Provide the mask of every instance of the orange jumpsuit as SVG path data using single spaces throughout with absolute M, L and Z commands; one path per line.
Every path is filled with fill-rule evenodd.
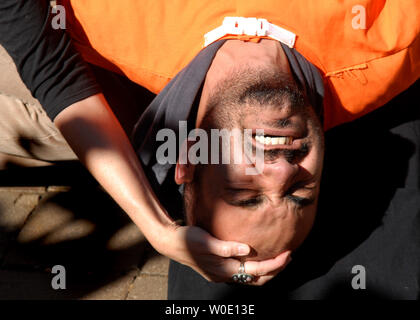
M 62 0 L 57 3 L 66 6 L 67 28 L 84 59 L 93 64 L 124 74 L 133 81 L 155 93 L 159 92 L 176 74 L 192 60 L 203 47 L 204 34 L 221 25 L 225 16 L 265 18 L 271 23 L 297 34 L 294 48 L 319 69 L 324 79 L 326 91 L 324 102 L 324 125 L 326 130 L 339 124 L 353 120 L 383 105 L 418 79 L 420 75 L 420 0 L 389 1 L 381 0 L 363 0 L 323 1 L 301 0 L 297 1 L 283 0 L 214 0 L 210 1 L 162 0 Z M 364 25 L 359 24 L 365 16 Z

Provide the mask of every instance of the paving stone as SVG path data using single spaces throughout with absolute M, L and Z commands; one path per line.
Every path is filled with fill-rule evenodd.
M 141 275 L 136 278 L 130 290 L 128 295 L 127 300 L 167 300 L 167 277 L 159 276 L 153 276 Z
M 48 244 L 48 239 L 54 240 L 54 232 L 59 232 L 60 228 L 63 228 L 72 221 L 73 216 L 72 212 L 59 207 L 55 204 L 48 201 L 52 194 L 46 194 L 38 204 L 37 208 L 32 212 L 31 216 L 27 219 L 25 224 L 20 230 L 14 242 L 5 255 L 3 263 L 3 267 L 18 266 L 28 266 L 36 269 L 40 266 L 49 266 L 62 263 L 58 257 L 54 255 L 50 255 L 50 259 L 44 260 L 41 256 Z M 49 250 L 51 254 L 53 251 Z
M 13 231 L 22 228 L 22 227 L 30 212 L 35 208 L 38 203 L 40 195 L 38 193 L 28 194 L 23 194 L 15 192 L 0 191 L 0 226 L 7 230 Z
M 112 270 L 124 270 L 137 268 L 141 260 L 144 260 L 147 255 L 146 250 L 148 243 L 144 236 L 133 222 L 123 212 L 121 217 L 127 223 L 124 225 L 113 234 L 106 243 L 105 248 L 109 256 L 113 257 L 109 259 L 113 261 Z
M 20 243 L 27 243 L 41 240 L 45 243 L 52 242 L 49 238 L 54 237 L 54 232 L 58 232 L 69 225 L 71 223 L 74 216 L 72 212 L 61 207 L 52 202 L 43 201 L 37 208 L 29 218 L 19 234 L 17 240 Z M 68 231 L 72 232 L 73 228 L 67 228 Z M 61 241 L 66 240 L 62 236 Z
M 38 203 L 39 198 L 39 194 L 21 194 L 14 192 L 0 191 L 0 261 L 2 261 L 7 249 L 15 238 L 18 232 L 22 227 L 28 216 Z
M 51 193 L 45 195 L 20 231 L 16 241 L 4 257 L 3 266 L 10 268 L 29 264 L 35 268 L 60 264 L 78 273 L 88 272 L 103 275 L 109 273 L 131 270 L 137 268 L 140 261 L 144 260 L 145 248 L 147 243 L 139 230 L 108 196 L 96 190 L 71 190 L 67 192 Z
M 107 244 L 107 249 L 112 250 L 123 250 L 128 248 L 142 241 L 145 241 L 145 238 L 138 228 L 134 223 L 130 221 L 127 225 L 124 226 L 115 233 L 109 240 Z
M 17 189 L 0 191 L 0 248 L 8 246 L 0 270 L 0 299 L 72 299 L 95 300 L 146 299 L 166 299 L 168 259 L 156 253 L 146 241 L 141 233 L 126 215 L 101 192 L 97 193 L 85 190 L 76 191 L 67 188 L 49 189 L 61 192 L 45 192 L 47 188 L 29 190 L 24 188 L 25 194 L 20 193 Z M 68 277 L 66 290 L 52 290 L 51 285 L 52 276 L 51 268 L 57 264 L 65 266 Z M 141 261 L 145 261 L 141 271 L 137 267 Z M 1 232 L 7 229 L 9 233 Z M 10 236 L 4 238 L 5 233 Z M 6 240 L 3 244 L 2 237 Z
M 138 272 L 137 270 L 134 270 L 120 277 L 115 280 L 110 282 L 103 286 L 85 295 L 80 298 L 82 300 L 124 300 L 127 296 L 130 288 Z
M 148 257 L 145 263 L 142 267 L 141 270 L 141 274 L 146 275 L 155 275 L 166 276 L 168 275 L 169 263 L 169 258 L 166 257 L 157 253 L 158 252 L 154 252 L 153 255 L 148 255 Z

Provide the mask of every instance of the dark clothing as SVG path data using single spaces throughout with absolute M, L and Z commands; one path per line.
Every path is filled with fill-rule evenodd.
M 52 26 L 53 15 L 49 6 L 49 1 L 37 0 L 1 0 L 0 5 L 0 44 L 6 49 L 13 59 L 23 81 L 34 97 L 38 99 L 52 121 L 64 109 L 72 104 L 95 94 L 101 91 L 87 65 L 80 56 L 73 48 L 69 37 L 64 30 L 59 29 L 55 30 Z

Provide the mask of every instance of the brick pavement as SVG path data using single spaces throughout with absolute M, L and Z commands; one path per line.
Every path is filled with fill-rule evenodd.
M 168 259 L 156 253 L 147 242 L 137 228 L 105 193 L 99 188 L 74 187 L 0 187 L 0 299 L 115 299 L 120 300 L 129 299 L 166 299 Z M 50 271 L 54 265 L 64 265 L 66 272 L 66 290 L 54 290 L 50 284 L 54 275 Z

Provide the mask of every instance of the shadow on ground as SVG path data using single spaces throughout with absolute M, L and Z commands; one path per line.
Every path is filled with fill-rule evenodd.
M 79 164 L 64 163 L 53 167 L 25 168 L 12 168 L 0 172 L 0 179 L 5 199 L 10 201 L 0 202 L 0 299 L 76 299 L 88 297 L 126 299 L 129 290 L 143 264 L 155 254 L 136 227 L 127 216 Z M 54 290 L 50 287 L 53 275 L 50 269 L 55 265 L 63 265 L 66 271 L 66 290 Z M 114 292 L 104 296 L 95 292 L 105 287 Z M 50 186 L 52 185 L 65 185 L 65 188 L 40 188 L 34 186 Z M 30 201 L 25 207 L 28 212 L 22 213 L 23 207 L 19 207 L 20 202 L 24 203 Z M 10 220 L 16 220 L 19 215 L 22 221 L 11 225 Z M 23 185 L 23 189 L 15 188 Z

